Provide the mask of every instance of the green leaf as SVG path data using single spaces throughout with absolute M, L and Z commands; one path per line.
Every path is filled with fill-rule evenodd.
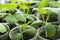
M 34 26 L 37 26 L 42 24 L 43 22 L 40 20 L 36 21 L 35 21 L 30 25 Z
M 13 4 L 16 4 L 17 1 L 15 0 L 11 0 L 12 5 Z
M 19 20 L 16 19 L 14 15 L 10 15 L 5 18 L 5 19 L 8 23 L 13 24 L 17 22 Z
M 55 36 L 56 32 L 56 30 L 55 25 L 50 24 L 52 23 L 47 23 L 45 26 L 46 34 L 47 32 L 47 37 L 51 37 Z
M 60 2 L 54 1 L 56 2 L 53 2 L 49 5 L 52 6 L 54 7 L 55 6 L 60 6 Z
M 31 27 L 32 28 L 28 28 L 23 31 L 23 35 L 25 39 L 27 35 L 27 40 L 29 37 L 29 39 L 34 37 L 36 35 L 37 31 L 35 28 Z
M 24 14 L 15 13 L 14 15 L 17 19 L 18 21 L 25 22 L 26 20 L 26 16 L 25 18 Z
M 9 10 L 17 8 L 16 7 L 16 5 L 14 4 L 2 4 L 1 6 L 0 4 L 0 9 L 9 9 Z
M 2 24 L 0 24 L 0 32 L 2 33 L 7 32 L 6 27 Z
M 40 3 L 38 3 L 38 12 L 40 12 L 42 14 L 46 14 L 47 12 L 47 11 L 43 9 L 45 5 L 46 6 L 48 4 L 49 0 L 44 0 Z
M 47 14 L 47 11 L 42 9 L 38 9 L 38 12 L 42 14 Z
M 34 18 L 30 16 L 27 16 L 27 19 L 31 20 L 29 21 L 34 21 Z
M 28 6 L 26 5 L 20 4 L 19 7 L 24 10 L 28 8 Z
M 20 33 L 16 33 L 12 38 L 12 40 L 21 40 L 22 39 L 22 35 Z
M 22 1 L 24 2 L 21 2 L 21 4 L 24 4 L 27 5 L 32 3 L 25 1 L 27 2 Z
M 27 24 L 22 24 L 22 28 L 25 29 L 27 26 Z

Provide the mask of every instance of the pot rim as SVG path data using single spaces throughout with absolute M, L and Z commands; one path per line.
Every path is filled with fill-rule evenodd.
M 42 26 L 42 27 L 38 29 L 38 37 L 43 39 L 47 40 L 49 39 L 46 39 L 40 36 L 39 33 L 40 35 L 39 30 L 41 33 L 42 28 L 44 28 L 44 26 Z
M 12 39 L 11 35 L 10 35 L 12 31 L 16 29 L 17 28 L 19 27 L 14 27 L 16 28 L 11 29 L 9 33 L 9 37 Z

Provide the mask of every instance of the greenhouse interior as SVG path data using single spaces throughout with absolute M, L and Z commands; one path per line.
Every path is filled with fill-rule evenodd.
M 60 40 L 60 0 L 0 0 L 0 40 Z

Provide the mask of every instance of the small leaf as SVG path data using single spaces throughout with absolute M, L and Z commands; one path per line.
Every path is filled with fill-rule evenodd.
M 19 20 L 16 19 L 14 15 L 10 15 L 5 18 L 5 19 L 8 23 L 13 24 L 17 22 Z
M 38 12 L 42 14 L 47 14 L 47 11 L 42 9 L 38 9 Z
M 27 19 L 31 20 L 29 21 L 34 21 L 34 18 L 30 16 L 27 16 Z
M 0 32 L 2 33 L 7 32 L 6 27 L 2 24 L 0 24 Z
M 48 38 L 49 37 L 51 37 L 55 36 L 56 32 L 56 30 L 55 26 L 49 23 L 45 25 L 45 29 L 47 33 Z
M 33 21 L 28 21 L 27 25 L 31 23 Z
M 27 26 L 27 24 L 22 24 L 22 28 L 25 29 Z
M 20 8 L 24 10 L 28 8 L 28 6 L 26 5 L 21 5 L 20 3 L 19 7 L 20 5 Z
M 37 26 L 42 24 L 43 22 L 40 20 L 36 21 L 35 21 L 30 25 L 34 26 Z

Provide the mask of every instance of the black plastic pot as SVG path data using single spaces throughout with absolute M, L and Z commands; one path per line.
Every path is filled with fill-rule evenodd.
M 9 35 L 9 32 L 10 30 L 8 25 L 1 23 L 7 28 L 7 32 L 0 36 L 0 40 L 7 40 Z
M 24 38 L 24 40 L 33 40 L 34 37 L 34 38 L 37 32 L 37 30 L 34 27 L 28 26 L 25 30 L 24 29 L 22 34 L 23 34 L 23 38 Z M 20 33 L 19 28 L 18 27 L 13 28 L 12 30 L 10 31 L 9 36 L 12 40 L 14 35 L 16 35 L 17 33 Z M 19 37 L 21 38 L 19 40 L 21 40 L 22 38 L 21 35 Z M 30 33 L 29 33 L 29 29 L 31 29 L 32 31 L 30 31 Z M 33 31 L 33 32 L 32 31 Z M 31 32 L 32 32 L 32 33 Z M 31 33 L 31 34 L 30 34 Z
M 42 27 L 38 29 L 38 38 L 41 40 L 60 40 L 60 27 L 56 26 L 56 35 L 55 36 L 51 38 L 47 37 L 45 37 L 45 27 Z

